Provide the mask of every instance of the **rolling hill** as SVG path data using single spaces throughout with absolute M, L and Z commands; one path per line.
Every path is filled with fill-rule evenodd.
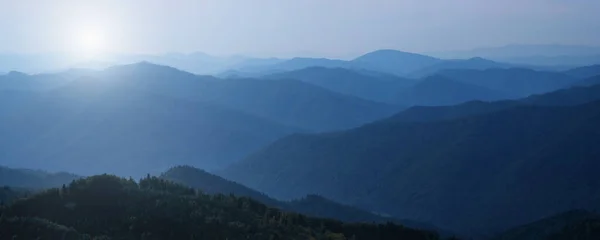
M 391 75 L 376 75 L 364 73 L 348 69 L 338 68 L 311 67 L 299 70 L 269 75 L 264 77 L 271 79 L 295 79 L 328 89 L 340 93 L 354 96 L 373 101 L 389 103 L 393 103 L 393 98 L 396 93 L 402 89 L 407 88 L 416 83 L 416 80 L 405 79 Z
M 483 70 L 495 68 L 509 68 L 514 66 L 510 64 L 497 62 L 486 59 L 476 57 L 474 58 L 466 59 L 448 60 L 444 60 L 430 66 L 422 68 L 410 73 L 409 76 L 416 78 L 420 78 L 429 76 L 434 75 L 441 71 L 455 69 L 460 69 Z
M 365 54 L 351 61 L 353 66 L 356 66 L 360 68 L 365 69 L 398 75 L 398 76 L 402 76 L 412 72 L 432 65 L 440 61 L 439 59 L 423 55 L 393 50 L 383 49 L 385 50 L 379 50 Z
M 595 76 L 600 75 L 600 65 L 589 65 L 591 66 L 587 66 L 575 68 L 565 71 L 564 73 L 568 75 L 580 78 L 587 78 Z
M 284 81 L 276 80 L 250 79 L 225 79 L 207 84 L 205 93 L 197 95 L 199 100 L 224 106 L 277 122 L 282 124 L 312 131 L 327 131 L 345 129 L 362 125 L 372 121 L 387 117 L 398 111 L 405 109 L 405 107 L 371 101 L 352 96 L 334 92 L 311 84 L 296 80 L 288 80 Z
M 160 178 L 171 181 L 201 190 L 204 193 L 213 195 L 218 194 L 228 195 L 232 194 L 239 197 L 249 197 L 266 205 L 288 211 L 297 212 L 309 216 L 327 218 L 340 220 L 345 222 L 382 223 L 393 222 L 408 227 L 435 231 L 445 236 L 452 236 L 450 232 L 438 228 L 430 224 L 408 220 L 400 220 L 371 213 L 358 208 L 337 203 L 317 195 L 308 195 L 302 198 L 289 201 L 281 201 L 271 198 L 264 194 L 240 184 L 220 177 L 199 169 L 188 166 L 178 166 L 170 169 L 160 175 Z
M 99 175 L 78 180 L 64 187 L 51 189 L 28 198 L 17 201 L 7 207 L 0 207 L 0 235 L 16 239 L 152 239 L 344 239 L 348 238 L 363 239 L 396 239 L 400 237 L 408 239 L 438 239 L 437 234 L 432 232 L 412 229 L 392 224 L 350 224 L 332 220 L 308 217 L 300 214 L 273 209 L 251 199 L 220 195 L 205 195 L 191 188 L 154 177 L 144 178 L 137 182 L 108 175 Z
M 394 216 L 428 222 L 463 233 L 495 231 L 533 221 L 543 216 L 575 208 L 598 208 L 600 185 L 595 174 L 600 168 L 596 160 L 599 155 L 600 130 L 597 123 L 600 119 L 600 101 L 582 105 L 566 107 L 517 106 L 494 112 L 443 121 L 421 122 L 382 121 L 347 131 L 313 135 L 298 134 L 286 137 L 253 154 L 223 171 L 222 175 L 278 198 L 293 199 L 308 194 L 318 194 L 335 201 Z
M 67 184 L 74 180 L 79 179 L 80 176 L 64 172 L 55 173 L 51 173 L 39 170 L 21 169 L 13 169 L 1 166 L 0 167 L 0 186 L 9 186 L 13 188 L 41 189 L 56 187 L 59 187 L 63 184 Z
M 404 108 L 403 107 L 374 102 L 334 92 L 314 85 L 299 81 L 281 81 L 257 79 L 218 79 L 207 76 L 198 76 L 172 68 L 143 62 L 136 64 L 119 66 L 106 70 L 98 75 L 98 78 L 110 80 L 122 80 L 131 87 L 155 94 L 197 102 L 206 102 L 240 111 L 285 125 L 301 129 L 313 131 L 327 131 L 344 129 L 359 126 L 368 122 L 386 117 Z
M 496 112 L 519 106 L 525 106 L 529 105 L 540 106 L 572 106 L 600 100 L 600 84 L 587 87 L 572 87 L 567 89 L 563 89 L 549 93 L 530 96 L 524 99 L 496 101 L 494 102 L 472 101 L 457 105 L 449 106 L 416 106 L 400 112 L 389 118 L 383 121 L 410 122 L 429 122 L 462 118 L 470 116 Z
M 51 74 L 47 74 L 29 75 L 24 73 L 18 72 L 13 71 L 5 75 L 0 75 L 0 91 L 4 90 L 17 91 L 41 91 L 50 90 L 64 85 L 69 83 L 72 79 L 67 76 Z
M 299 57 L 254 67 L 236 68 L 230 69 L 236 71 L 235 75 L 244 76 L 255 76 L 259 73 L 266 74 L 273 74 L 313 67 L 338 68 L 343 68 L 357 70 L 364 70 L 380 72 L 399 76 L 403 76 L 409 73 L 432 65 L 440 60 L 436 58 L 418 54 L 405 52 L 394 50 L 385 49 L 367 53 L 352 60 L 348 61 L 336 59 L 318 58 L 303 58 Z
M 591 86 L 600 84 L 600 75 L 596 75 L 596 76 L 589 77 L 575 83 L 574 85 L 577 86 Z
M 447 70 L 439 72 L 439 74 L 459 81 L 487 88 L 493 90 L 498 91 L 510 96 L 517 97 L 526 97 L 533 94 L 539 94 L 554 91 L 562 88 L 566 88 L 580 80 L 562 73 L 553 72 L 537 71 L 529 69 L 519 68 L 511 68 L 509 69 L 491 69 L 481 70 L 459 69 Z
M 210 169 L 215 169 L 226 165 L 278 138 L 297 130 L 251 115 L 210 104 L 189 101 L 149 93 L 138 88 L 135 81 L 122 80 L 81 79 L 62 88 L 28 97 L 15 96 L 8 102 L 20 108 L 0 109 L 2 116 L 8 116 L 0 123 L 0 133 L 4 136 L 0 141 L 0 158 L 4 159 L 3 164 L 14 167 L 33 168 L 54 171 L 65 171 L 88 175 L 101 172 L 109 172 L 125 176 L 138 176 L 159 171 L 175 164 L 192 164 Z
M 393 114 L 403 108 L 397 106 L 379 103 L 333 92 L 304 82 L 249 79 L 232 79 L 224 80 L 206 76 L 199 76 L 169 67 L 144 62 L 136 64 L 117 66 L 101 71 L 71 71 L 68 76 L 77 79 L 57 88 L 39 92 L 25 91 L 4 91 L 0 96 L 0 116 L 4 119 L 0 123 L 0 132 L 4 137 L 0 139 L 0 158 L 7 159 L 3 163 L 12 167 L 39 168 L 55 171 L 68 171 L 87 175 L 96 173 L 109 172 L 125 176 L 159 172 L 174 164 L 189 164 L 211 170 L 223 167 L 285 135 L 301 131 L 325 131 L 352 128 Z M 118 170 L 113 163 L 124 163 Z
M 479 86 L 458 81 L 453 79 L 438 75 L 425 78 L 421 80 L 413 86 L 408 88 L 399 90 L 396 94 L 395 99 L 396 103 L 409 106 L 435 106 L 452 105 L 475 100 L 491 101 L 509 98 L 502 93 Z
M 525 225 L 516 227 L 506 231 L 492 238 L 495 240 L 536 240 L 559 239 L 587 239 L 585 238 L 576 238 L 579 236 L 569 234 L 569 227 L 577 226 L 585 223 L 589 221 L 594 221 L 598 222 L 600 218 L 599 214 L 583 210 L 572 210 L 569 211 L 550 216 Z M 583 233 L 587 231 L 579 231 L 578 234 Z

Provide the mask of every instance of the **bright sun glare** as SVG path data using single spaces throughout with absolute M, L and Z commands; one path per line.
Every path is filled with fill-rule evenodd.
M 96 57 L 101 54 L 106 50 L 106 41 L 104 33 L 99 29 L 91 28 L 87 28 L 83 29 L 77 34 L 76 46 L 77 44 L 77 51 L 82 57 L 87 59 Z

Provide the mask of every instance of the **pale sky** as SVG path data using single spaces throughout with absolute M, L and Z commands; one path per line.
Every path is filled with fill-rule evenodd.
M 344 57 L 384 48 L 416 52 L 456 50 L 520 43 L 533 44 L 563 44 L 600 45 L 600 0 L 97 0 L 0 0 L 0 52 L 35 53 L 84 51 L 92 48 L 96 51 L 126 53 L 204 52 L 219 55 L 241 54 L 259 56 L 319 55 L 329 57 Z

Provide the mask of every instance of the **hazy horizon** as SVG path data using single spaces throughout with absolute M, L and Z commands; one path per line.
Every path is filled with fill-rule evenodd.
M 219 56 L 240 55 L 258 57 L 289 57 L 296 56 L 311 57 L 348 58 L 379 49 L 395 49 L 409 52 L 424 53 L 451 51 L 519 44 L 550 44 L 598 46 L 600 33 L 589 29 L 600 29 L 600 19 L 595 10 L 599 9 L 600 2 L 587 0 L 567 1 L 562 0 L 504 1 L 486 1 L 464 0 L 451 2 L 439 0 L 417 1 L 412 0 L 404 1 L 379 0 L 371 1 L 347 0 L 315 1 L 287 1 L 265 0 L 250 2 L 218 1 L 214 0 L 201 1 L 183 0 L 175 2 L 134 0 L 130 1 L 71 1 L 25 0 L 17 2 L 2 0 L 3 4 L 0 10 L 0 53 L 36 54 L 58 52 L 89 56 L 111 53 L 126 54 L 152 54 L 201 52 Z

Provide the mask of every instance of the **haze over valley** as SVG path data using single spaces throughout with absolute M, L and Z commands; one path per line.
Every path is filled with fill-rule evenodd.
M 451 4 L 446 1 L 280 1 L 262 0 L 251 3 L 228 1 L 29 1 L 3 2 L 0 11 L 0 134 L 0 239 L 379 239 L 600 240 L 600 72 L 600 26 L 596 1 L 458 1 Z

